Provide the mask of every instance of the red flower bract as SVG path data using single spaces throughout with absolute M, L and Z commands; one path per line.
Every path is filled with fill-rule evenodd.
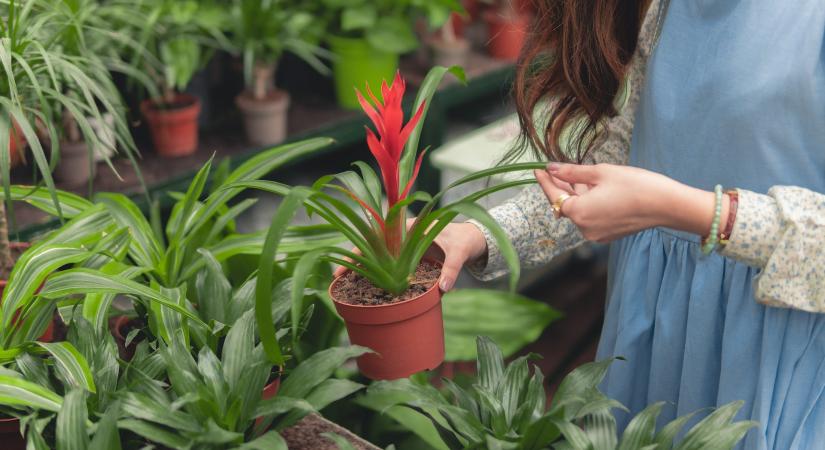
M 379 101 L 367 85 L 366 89 L 372 103 L 356 90 L 358 99 L 363 109 L 375 126 L 378 136 L 367 127 L 367 143 L 371 152 L 378 162 L 381 172 L 388 201 L 389 209 L 408 195 L 419 171 L 423 156 L 423 152 L 418 158 L 413 173 L 405 187 L 401 190 L 399 184 L 399 165 L 407 140 L 422 116 L 425 104 L 423 102 L 405 126 L 403 123 L 403 115 L 402 102 L 405 89 L 405 82 L 398 71 L 392 84 L 388 86 L 386 80 L 382 83 L 381 90 L 383 102 Z

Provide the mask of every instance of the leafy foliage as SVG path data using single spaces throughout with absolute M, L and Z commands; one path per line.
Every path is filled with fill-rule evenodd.
M 633 418 L 621 436 L 617 436 L 616 423 L 611 411 L 615 408 L 625 409 L 620 403 L 605 396 L 598 388 L 612 360 L 586 364 L 576 369 L 563 380 L 550 406 L 546 408 L 543 376 L 539 370 L 530 371 L 527 355 L 506 364 L 499 348 L 487 337 L 478 337 L 477 381 L 468 388 L 461 387 L 450 380 L 444 380 L 448 395 L 427 384 L 419 384 L 409 379 L 376 382 L 369 389 L 369 396 L 374 400 L 382 397 L 403 405 L 428 418 L 436 428 L 440 437 L 449 448 L 479 449 L 484 448 L 516 449 L 637 450 L 670 450 L 731 449 L 755 423 L 749 421 L 733 422 L 743 402 L 734 402 L 720 407 L 690 429 L 674 447 L 674 440 L 692 415 L 678 418 L 656 432 L 656 420 L 663 406 L 663 402 L 653 404 Z

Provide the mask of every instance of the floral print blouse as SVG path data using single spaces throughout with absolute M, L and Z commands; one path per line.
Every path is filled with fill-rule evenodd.
M 825 312 L 825 195 L 794 186 L 774 186 L 764 195 L 739 188 L 739 207 L 729 242 L 720 252 L 724 255 L 761 269 L 754 282 L 756 301 L 770 306 L 792 308 L 813 312 Z M 531 185 L 511 200 L 489 211 L 507 233 L 525 267 L 538 266 L 586 241 L 569 218 L 555 219 L 543 191 L 538 185 Z M 657 40 L 663 14 L 659 0 L 652 0 L 639 36 L 639 44 L 630 64 L 628 97 L 619 115 L 605 120 L 599 143 L 587 163 L 627 164 L 635 113 L 644 79 L 647 60 Z M 494 240 L 487 229 L 477 222 L 470 221 L 481 229 L 487 241 L 488 251 L 486 260 L 476 262 L 467 268 L 477 277 L 486 280 L 503 275 L 506 271 L 506 264 Z

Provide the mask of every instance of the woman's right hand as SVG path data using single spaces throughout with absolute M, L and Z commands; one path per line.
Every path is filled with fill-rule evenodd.
M 471 223 L 452 223 L 446 226 L 436 238 L 435 243 L 443 249 L 445 254 L 439 284 L 440 289 L 445 292 L 452 289 L 463 266 L 469 261 L 473 261 L 485 256 L 487 249 L 486 239 L 480 229 Z M 335 272 L 335 277 L 343 274 L 346 268 L 339 266 Z M 409 226 L 414 219 L 410 219 Z

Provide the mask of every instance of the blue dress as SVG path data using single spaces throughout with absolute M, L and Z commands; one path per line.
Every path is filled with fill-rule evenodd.
M 753 282 L 760 270 L 717 254 L 701 256 L 697 237 L 669 229 L 651 229 L 625 238 L 612 244 L 607 310 L 598 355 L 599 359 L 618 355 L 628 359 L 613 364 L 603 385 L 605 392 L 625 404 L 635 414 L 654 401 L 669 402 L 660 419 L 659 426 L 679 415 L 741 399 L 746 403 L 737 418 L 759 421 L 759 427 L 750 431 L 739 449 L 825 450 L 825 315 L 763 306 L 754 301 Z M 631 163 L 710 191 L 716 183 L 764 193 L 773 185 L 794 185 L 825 193 L 825 0 L 671 0 L 658 43 L 648 63 L 646 84 L 641 96 L 631 148 Z M 619 424 L 623 429 L 630 415 L 620 414 Z

